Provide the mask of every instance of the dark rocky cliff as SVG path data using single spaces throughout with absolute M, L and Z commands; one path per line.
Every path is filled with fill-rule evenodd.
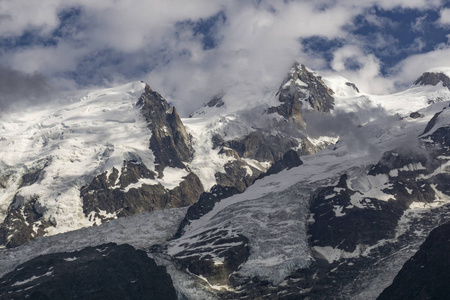
M 167 273 L 165 268 L 157 266 L 154 260 L 148 257 L 144 251 L 137 250 L 129 245 L 118 245 L 110 243 L 95 247 L 89 247 L 79 251 L 70 253 L 57 253 L 40 256 L 29 261 L 19 266 L 13 271 L 4 276 L 0 284 L 0 299 L 32 299 L 36 300 L 83 299 L 137 299 L 177 299 L 176 291 L 173 286 L 171 278 Z

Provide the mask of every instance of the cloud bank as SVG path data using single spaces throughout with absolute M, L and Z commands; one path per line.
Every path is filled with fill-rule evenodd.
M 183 115 L 187 115 L 220 91 L 239 85 L 248 85 L 260 90 L 275 88 L 280 84 L 291 64 L 297 61 L 326 74 L 337 73 L 347 77 L 365 91 L 373 93 L 387 93 L 408 85 L 427 68 L 448 64 L 445 60 L 449 47 L 446 42 L 445 28 L 449 23 L 447 4 L 439 0 L 315 0 L 288 1 L 268 0 L 245 1 L 241 0 L 193 0 L 188 2 L 181 0 L 152 1 L 124 0 L 89 1 L 85 0 L 52 0 L 36 3 L 23 0 L 5 0 L 0 3 L 0 39 L 1 49 L 0 64 L 6 70 L 15 70 L 21 74 L 42 74 L 48 83 L 59 89 L 112 85 L 133 80 L 144 80 L 175 104 Z M 322 44 L 315 45 L 314 51 L 307 51 L 301 41 L 315 36 Z M 392 56 L 398 57 L 389 68 L 385 59 Z M 405 26 L 409 36 L 402 37 L 401 26 Z M 436 30 L 431 40 L 429 23 Z

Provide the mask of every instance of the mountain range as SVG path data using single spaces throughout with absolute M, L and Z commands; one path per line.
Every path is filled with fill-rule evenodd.
M 450 204 L 450 68 L 436 68 L 423 73 L 406 91 L 388 95 L 369 95 L 341 76 L 326 77 L 296 62 L 275 91 L 246 83 L 239 84 L 219 93 L 186 118 L 180 117 L 175 107 L 146 83 L 134 82 L 109 89 L 82 91 L 70 95 L 58 95 L 60 101 L 5 114 L 0 122 L 0 299 L 192 299 L 446 299 L 450 259 L 448 251 Z

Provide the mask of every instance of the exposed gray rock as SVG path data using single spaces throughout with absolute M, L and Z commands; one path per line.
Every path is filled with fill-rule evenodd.
M 244 137 L 230 141 L 225 142 L 221 145 L 235 150 L 240 158 L 249 158 L 264 162 L 269 162 L 273 163 L 281 159 L 286 152 L 299 146 L 299 142 L 298 140 L 287 135 L 271 135 L 267 132 L 261 130 L 257 130 Z
M 439 83 L 442 82 L 443 86 L 446 87 L 450 90 L 450 79 L 447 75 L 443 73 L 429 72 L 424 72 L 414 83 L 414 85 L 430 85 L 435 86 Z
M 297 153 L 293 150 L 289 150 L 284 154 L 282 159 L 273 164 L 264 174 L 260 175 L 261 176 L 257 179 L 274 174 L 276 174 L 286 169 L 290 169 L 294 167 L 297 167 L 303 164 Z
M 437 121 L 439 116 L 442 112 L 443 111 L 436 113 L 432 118 L 427 124 L 422 135 L 424 135 L 430 131 L 435 125 Z
M 333 109 L 334 105 L 333 91 L 325 85 L 320 76 L 317 76 L 313 73 L 307 70 L 305 66 L 297 63 L 291 68 L 291 72 L 283 82 L 278 92 L 279 100 L 282 104 L 276 107 L 271 107 L 268 111 L 268 113 L 277 113 L 282 116 L 287 120 L 290 121 L 304 129 L 305 125 L 302 115 L 302 107 L 304 103 L 308 103 L 314 111 L 329 112 Z
M 222 92 L 221 94 L 214 96 L 209 102 L 205 104 L 205 106 L 212 107 L 221 107 L 225 104 L 222 99 L 224 95 Z
M 33 199 L 27 203 L 23 203 L 23 201 L 18 201 L 17 196 L 10 206 L 6 217 L 4 221 L 0 226 L 0 245 L 4 245 L 9 248 L 17 247 L 22 244 L 45 234 L 45 229 L 51 226 L 55 226 L 50 221 L 45 219 L 42 213 L 36 207 L 36 203 L 37 199 Z
M 217 184 L 221 186 L 236 187 L 238 191 L 243 192 L 247 187 L 251 185 L 254 181 L 261 173 L 261 171 L 249 165 L 244 161 L 239 159 L 239 160 L 232 161 L 224 165 L 225 173 L 221 173 L 219 172 L 215 174 Z M 250 169 L 250 173 L 248 173 L 248 169 Z
M 352 88 L 358 93 L 360 92 L 356 85 L 355 84 L 350 82 L 346 82 L 345 84 L 350 87 Z
M 160 184 L 151 185 L 145 184 L 127 189 L 128 185 L 137 183 L 142 179 L 164 178 L 164 167 L 186 168 L 185 163 L 192 159 L 193 151 L 190 144 L 190 138 L 175 108 L 169 105 L 163 97 L 146 85 L 145 90 L 136 104 L 141 107 L 141 111 L 148 123 L 148 127 L 152 132 L 150 140 L 150 148 L 154 153 L 157 174 L 138 161 L 125 161 L 119 176 L 118 170 L 114 169 L 109 174 L 105 173 L 98 175 L 89 185 L 82 188 L 81 192 L 84 213 L 93 221 L 99 219 L 103 222 L 119 217 L 127 216 L 146 211 L 160 210 L 166 208 L 184 207 L 195 203 L 204 189 L 198 177 L 190 172 L 179 185 L 172 190 L 168 190 Z
M 106 172 L 98 176 L 87 186 L 81 189 L 81 196 L 83 200 L 83 209 L 85 214 L 93 221 L 99 218 L 102 222 L 110 220 L 116 217 L 123 217 L 147 211 L 159 210 L 166 208 L 186 207 L 196 202 L 200 195 L 204 190 L 199 178 L 194 173 L 189 173 L 180 184 L 172 190 L 168 190 L 160 184 L 151 185 L 143 184 L 141 187 L 131 188 L 127 191 L 125 188 L 131 184 L 136 183 L 142 178 L 155 178 L 156 174 L 146 168 L 144 164 L 125 162 L 120 177 L 118 177 L 118 170 L 114 169 L 108 176 Z
M 422 115 L 418 112 L 412 112 L 410 115 L 411 118 L 416 119 L 421 117 Z
M 152 133 L 150 140 L 150 149 L 152 149 L 155 157 L 156 168 L 161 178 L 162 172 L 166 166 L 178 168 L 186 168 L 184 163 L 192 160 L 193 150 L 190 144 L 190 138 L 175 108 L 169 105 L 165 99 L 158 93 L 154 91 L 146 84 L 145 92 L 138 100 L 137 105 L 141 106 L 141 110 L 149 125 L 148 126 Z

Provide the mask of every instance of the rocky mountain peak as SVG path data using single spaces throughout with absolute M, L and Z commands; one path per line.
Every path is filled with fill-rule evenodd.
M 325 84 L 320 76 L 308 69 L 302 64 L 295 63 L 291 68 L 287 76 L 281 85 L 278 92 L 279 101 L 283 103 L 283 104 L 277 107 L 273 107 L 269 109 L 269 113 L 273 113 L 276 112 L 289 120 L 291 120 L 296 124 L 300 125 L 300 127 L 305 127 L 305 124 L 301 115 L 301 109 L 303 108 L 310 109 L 321 112 L 330 112 L 334 107 L 334 92 Z
M 445 69 L 433 69 L 431 70 L 426 72 L 421 75 L 414 83 L 414 85 L 430 85 L 435 86 L 441 82 L 443 86 L 448 88 L 450 91 L 450 78 L 447 74 L 449 73 L 444 70 Z
M 154 151 L 156 168 L 160 175 L 166 166 L 177 168 L 185 168 L 184 162 L 190 161 L 193 153 L 190 143 L 190 139 L 182 122 L 175 108 L 168 103 L 160 94 L 154 91 L 146 84 L 145 91 L 138 100 L 137 105 L 141 107 L 141 111 L 148 123 L 148 128 L 153 132 L 150 141 L 150 148 Z

